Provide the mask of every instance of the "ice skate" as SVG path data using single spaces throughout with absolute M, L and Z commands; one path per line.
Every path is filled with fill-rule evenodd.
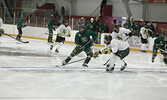
M 84 67 L 87 68 L 89 66 L 85 63 L 81 65 Z
M 53 45 L 51 45 L 50 48 L 51 51 L 53 49 Z
M 112 72 L 114 70 L 115 66 L 115 63 L 113 67 L 110 67 L 109 63 L 106 67 L 106 71 L 108 72 Z
M 122 71 L 126 68 L 127 64 L 128 63 L 124 63 L 124 64 L 121 68 L 120 70 Z

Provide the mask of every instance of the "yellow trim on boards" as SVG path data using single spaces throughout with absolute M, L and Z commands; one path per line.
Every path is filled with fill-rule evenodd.
M 21 36 L 24 38 L 34 39 L 43 40 L 48 40 L 45 38 L 36 37 L 28 36 Z M 130 48 L 131 51 L 141 52 L 141 50 L 140 49 Z M 104 45 L 96 44 L 94 44 L 94 46 L 99 47 L 104 47 Z M 73 43 L 75 42 L 69 41 L 65 41 L 65 43 L 75 44 Z M 152 53 L 152 51 L 150 50 L 146 50 L 147 53 Z M 12 34 L 8 34 L 12 36 L 18 36 L 13 34 Z M 54 39 L 53 39 L 54 41 L 56 40 Z M 157 53 L 160 54 L 160 52 Z

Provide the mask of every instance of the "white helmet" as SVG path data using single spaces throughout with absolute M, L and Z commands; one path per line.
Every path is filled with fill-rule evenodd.
M 90 21 L 93 22 L 94 20 L 94 18 L 91 18 Z

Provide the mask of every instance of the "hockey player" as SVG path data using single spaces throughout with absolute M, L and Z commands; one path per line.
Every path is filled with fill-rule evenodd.
M 70 55 L 70 56 L 67 57 L 62 63 L 62 65 L 66 65 L 72 58 L 73 57 L 77 55 L 83 51 L 87 54 L 87 58 L 85 60 L 83 64 L 84 67 L 88 67 L 88 65 L 87 65 L 91 59 L 92 56 L 93 58 L 93 53 L 91 48 L 90 47 L 92 46 L 92 42 L 96 40 L 97 36 L 97 33 L 94 32 L 90 30 L 85 30 L 85 28 L 82 24 L 79 28 L 79 32 L 76 33 L 75 38 L 75 44 L 77 45 L 74 49 Z M 94 37 L 91 39 L 90 36 Z
M 48 37 L 48 43 L 54 43 L 52 42 L 53 34 L 53 30 L 55 30 L 54 24 L 55 26 L 55 21 L 54 23 L 55 18 L 52 14 L 51 17 L 48 21 L 47 23 L 48 25 L 49 36 Z
M 18 22 L 17 24 L 18 34 L 16 38 L 16 40 L 22 41 L 21 40 L 22 32 L 22 28 L 26 26 L 27 25 L 23 25 L 24 23 L 24 19 L 25 18 L 21 17 Z
M 65 40 L 66 37 L 70 37 L 71 35 L 71 27 L 69 25 L 67 20 L 65 20 L 62 25 L 59 26 L 57 30 L 57 34 L 58 32 L 57 37 L 55 42 L 52 46 L 51 44 L 50 50 L 52 50 L 54 46 L 57 46 L 55 52 L 59 52 L 59 50 L 63 44 L 64 44 Z
M 2 28 L 3 24 L 2 18 L 0 18 L 0 37 L 4 31 Z
M 124 41 L 116 39 L 112 39 L 112 36 L 109 35 L 109 38 L 105 38 L 110 40 L 106 40 L 106 44 L 108 44 L 108 49 L 105 48 L 104 50 L 97 52 L 94 53 L 94 57 L 98 57 L 99 54 L 109 54 L 111 53 L 110 61 L 108 65 L 107 63 L 106 71 L 109 72 L 113 71 L 115 66 L 115 62 L 119 60 L 121 60 L 121 62 L 122 66 L 120 70 L 122 71 L 123 70 L 126 68 L 127 64 L 123 59 L 127 56 L 128 56 L 129 52 L 130 52 L 129 45 L 127 41 Z
M 148 41 L 148 29 L 147 24 L 143 24 L 145 25 L 140 29 L 141 39 L 142 44 L 141 47 L 141 52 L 146 52 L 147 45 Z
M 164 58 L 163 60 L 166 65 L 167 65 L 167 35 L 163 36 L 161 36 L 157 37 L 154 41 L 153 50 L 152 58 L 152 62 L 154 62 L 154 60 L 157 55 L 157 51 L 160 50 L 161 54 L 165 57 Z
M 119 40 L 126 41 L 128 37 L 127 36 L 128 34 L 130 38 L 132 35 L 132 31 L 131 33 L 130 29 L 122 28 L 124 27 L 119 27 L 116 25 L 114 25 L 113 31 L 111 35 L 113 39 L 118 39 Z
M 89 24 L 88 22 L 89 28 L 89 29 L 95 32 L 96 28 L 94 20 L 94 18 L 91 18 Z

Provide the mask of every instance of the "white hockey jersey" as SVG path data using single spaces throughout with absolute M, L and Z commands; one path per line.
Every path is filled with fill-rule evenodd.
M 113 31 L 111 35 L 112 37 L 112 39 L 116 39 L 120 40 L 125 41 L 127 38 L 126 34 L 129 34 L 131 32 L 130 29 L 127 29 L 123 27 L 121 27 L 120 26 L 119 31 L 118 33 Z
M 148 37 L 148 30 L 144 27 L 143 26 L 140 30 L 141 35 L 143 39 L 147 39 Z
M 61 37 L 66 37 L 68 34 L 69 33 L 71 32 L 71 27 L 69 26 L 67 27 L 63 24 L 59 26 L 57 30 L 57 33 L 61 33 Z
M 3 24 L 3 22 L 1 18 L 0 19 L 0 30 L 2 28 Z
M 109 47 L 112 51 L 114 53 L 116 53 L 118 51 L 122 51 L 128 48 L 129 46 L 128 42 L 126 41 L 119 40 L 115 39 L 112 39 L 110 44 Z

